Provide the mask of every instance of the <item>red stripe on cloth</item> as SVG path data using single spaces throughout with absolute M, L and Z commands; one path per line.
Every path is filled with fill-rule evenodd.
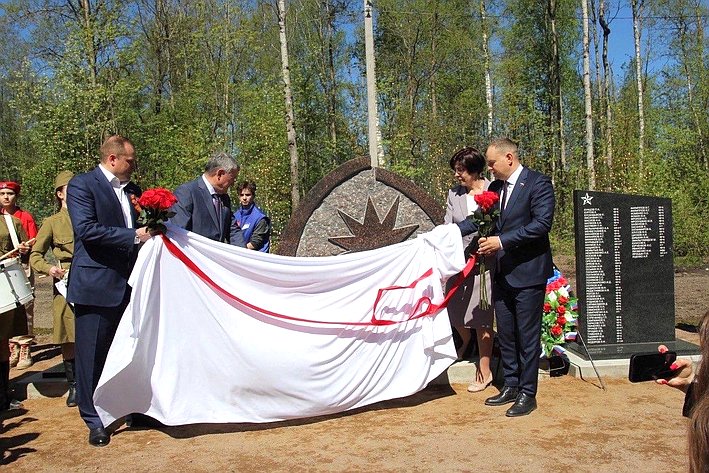
M 161 234 L 164 243 L 169 252 L 188 267 L 198 277 L 217 292 L 230 299 L 263 315 L 285 320 L 318 324 L 353 326 L 371 326 L 392 325 L 402 323 L 433 314 L 446 307 L 449 300 L 465 278 L 470 272 L 475 264 L 475 256 L 471 257 L 440 305 L 433 304 L 430 298 L 426 296 L 420 298 L 408 318 L 400 321 L 396 321 L 376 318 L 377 305 L 385 292 L 395 290 L 412 289 L 420 282 L 432 276 L 433 270 L 429 269 L 407 286 L 390 286 L 379 289 L 373 307 L 372 318 L 370 322 L 351 322 L 314 320 L 280 314 L 254 305 L 232 294 L 217 284 L 207 275 L 164 234 Z M 426 309 L 417 315 L 417 311 L 426 303 Z

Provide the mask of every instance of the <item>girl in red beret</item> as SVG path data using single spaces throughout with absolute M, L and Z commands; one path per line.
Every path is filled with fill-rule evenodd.
M 26 316 L 15 322 L 13 330 L 14 337 L 10 340 L 10 365 L 19 369 L 25 369 L 33 365 L 30 348 L 34 338 L 33 331 L 34 307 L 34 301 L 30 301 L 22 312 Z M 9 214 L 20 220 L 22 226 L 28 238 L 32 240 L 36 237 L 38 230 L 34 219 L 32 215 L 18 206 L 17 201 L 20 194 L 21 187 L 17 182 L 11 181 L 0 182 L 0 213 Z M 28 263 L 23 262 L 23 266 L 31 284 L 35 284 L 32 271 Z

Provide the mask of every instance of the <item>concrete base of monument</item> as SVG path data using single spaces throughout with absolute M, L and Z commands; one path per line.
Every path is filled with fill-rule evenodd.
M 598 347 L 591 346 L 587 352 L 583 345 L 574 342 L 565 344 L 567 358 L 570 362 L 569 375 L 582 379 L 592 380 L 596 378 L 595 368 L 601 377 L 622 378 L 628 378 L 630 356 L 635 353 L 653 353 L 657 351 L 657 347 L 660 343 L 648 343 L 626 344 L 610 346 Z M 679 358 L 689 359 L 696 363 L 700 358 L 698 346 L 683 340 L 678 340 L 662 343 L 671 350 L 677 352 Z
M 689 356 L 699 354 L 699 346 L 681 339 L 669 340 L 671 341 L 657 342 L 629 343 L 592 345 L 586 344 L 585 346 L 577 342 L 568 342 L 563 347 L 585 360 L 593 359 L 595 361 L 606 359 L 614 360 L 617 359 L 629 359 L 632 354 L 641 353 L 653 353 L 657 351 L 657 347 L 661 344 L 667 346 L 670 351 L 674 351 L 680 356 Z

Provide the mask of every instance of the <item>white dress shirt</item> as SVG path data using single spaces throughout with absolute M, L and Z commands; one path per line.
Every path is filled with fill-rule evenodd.
M 509 177 L 506 182 L 507 182 L 507 186 L 505 198 L 505 202 L 501 203 L 501 208 L 506 208 L 510 197 L 513 191 L 517 181 L 522 171 L 523 167 L 521 164 Z
M 126 228 L 133 228 L 133 225 L 131 211 L 131 203 L 128 196 L 124 190 L 129 181 L 122 182 L 113 174 L 100 163 L 99 167 L 109 182 L 120 203 L 125 222 Z

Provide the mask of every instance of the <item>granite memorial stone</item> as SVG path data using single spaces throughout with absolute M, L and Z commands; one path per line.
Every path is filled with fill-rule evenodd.
M 369 158 L 359 158 L 348 161 L 324 177 L 308 194 L 294 212 L 283 232 L 276 253 L 291 256 L 330 256 L 348 252 L 369 250 L 401 242 L 433 229 L 435 225 L 442 224 L 445 212 L 442 206 L 412 182 L 387 170 L 371 167 Z

